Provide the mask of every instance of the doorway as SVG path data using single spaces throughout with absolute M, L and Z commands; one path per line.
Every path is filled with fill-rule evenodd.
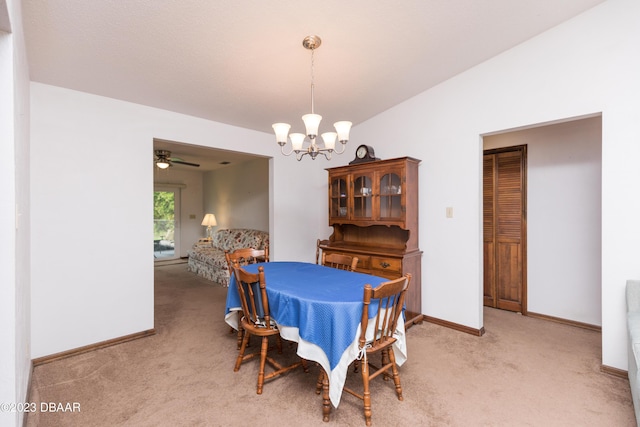
M 557 320 L 573 324 L 600 326 L 602 317 L 602 179 L 602 116 L 596 115 L 570 118 L 551 123 L 545 123 L 483 135 L 482 151 L 518 146 L 526 146 L 526 210 L 526 243 L 523 254 L 525 275 L 523 294 L 523 314 Z
M 483 201 L 484 301 L 485 306 L 526 314 L 526 160 L 527 149 L 526 145 L 483 151 Z
M 179 215 L 180 209 L 180 188 L 171 188 L 155 187 L 154 192 L 154 261 L 177 259 L 180 253 L 179 225 L 180 221 Z

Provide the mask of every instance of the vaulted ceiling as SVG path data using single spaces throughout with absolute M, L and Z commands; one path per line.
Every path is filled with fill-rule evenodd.
M 23 18 L 31 80 L 164 109 L 270 133 L 272 123 L 283 121 L 293 124 L 292 131 L 304 129 L 300 117 L 310 110 L 311 53 L 301 46 L 304 36 L 315 34 L 322 38 L 322 44 L 314 53 L 315 111 L 323 116 L 322 129 L 328 129 L 336 120 L 350 120 L 356 125 L 433 86 L 549 29 L 598 4 L 604 0 L 322 0 L 226 0 L 23 0 Z

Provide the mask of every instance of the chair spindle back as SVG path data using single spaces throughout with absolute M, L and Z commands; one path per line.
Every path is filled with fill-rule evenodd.
M 396 341 L 394 335 L 397 325 L 399 316 L 401 315 L 407 290 L 411 279 L 411 275 L 407 274 L 400 278 L 385 282 L 374 289 L 370 284 L 365 285 L 363 301 L 364 305 L 361 320 L 362 330 L 359 342 L 361 348 L 364 348 L 368 342 L 371 346 L 371 351 L 381 347 L 385 347 Z M 367 342 L 366 333 L 369 323 L 374 320 L 374 335 L 372 341 Z M 378 310 L 375 319 L 369 319 L 369 308 L 372 303 L 377 304 Z
M 260 250 L 252 248 L 247 248 L 237 249 L 234 251 L 225 251 L 225 256 L 229 270 L 231 276 L 233 273 L 233 263 L 237 261 L 240 266 L 244 266 L 260 262 L 269 262 L 269 254 L 268 247 Z
M 354 256 L 347 255 L 335 253 L 325 254 L 323 251 L 322 256 L 322 265 L 343 270 L 351 271 L 355 271 L 358 262 L 358 258 Z
M 236 286 L 240 297 L 244 318 L 255 325 L 260 325 L 268 330 L 273 328 L 270 317 L 269 311 L 269 307 L 264 270 L 262 266 L 258 267 L 258 274 L 250 273 L 245 270 L 236 262 L 233 267 Z

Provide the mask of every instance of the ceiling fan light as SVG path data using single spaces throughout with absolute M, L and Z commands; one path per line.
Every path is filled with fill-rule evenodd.
M 155 165 L 161 169 L 167 169 L 170 165 L 170 164 L 167 160 L 161 159 L 163 160 L 158 160 Z

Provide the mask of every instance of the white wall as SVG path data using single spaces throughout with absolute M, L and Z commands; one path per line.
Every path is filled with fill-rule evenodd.
M 601 264 L 601 117 L 584 119 L 484 137 L 484 149 L 527 144 L 527 297 L 528 311 L 589 324 L 601 326 L 601 279 L 602 275 Z
M 280 147 L 274 142 L 275 138 L 270 134 L 268 138 L 268 150 L 277 149 L 270 161 L 270 192 L 269 196 L 270 212 L 270 257 L 271 261 L 287 260 L 315 262 L 316 240 L 320 237 L 329 237 L 331 229 L 328 225 L 327 186 L 328 178 L 325 168 L 348 163 L 352 159 L 346 154 L 336 156 L 329 162 L 322 159 L 312 160 L 307 156 L 299 163 L 293 156 L 285 157 L 280 154 Z
M 481 181 L 482 135 L 520 127 L 602 112 L 602 363 L 622 370 L 627 367 L 624 289 L 626 279 L 640 277 L 640 224 L 637 213 L 640 207 L 640 198 L 629 196 L 637 193 L 640 186 L 640 72 L 640 3 L 636 0 L 610 0 L 573 19 L 536 37 L 393 108 L 356 127 L 352 134 L 352 141 L 367 141 L 376 147 L 376 154 L 383 159 L 409 155 L 423 160 L 420 169 L 420 243 L 423 250 L 423 313 L 474 328 L 482 327 L 482 264 Z M 454 218 L 446 219 L 446 206 L 454 206 Z
M 313 260 L 317 235 L 326 227 L 326 162 L 296 162 L 293 158 L 281 156 L 272 135 L 248 130 L 174 113 L 37 83 L 32 83 L 32 235 L 32 357 L 36 358 L 153 328 L 153 291 L 152 210 L 153 170 L 150 161 L 153 138 L 188 142 L 195 145 L 239 151 L 265 156 L 275 155 L 270 168 L 270 227 L 273 259 Z M 308 211 L 324 213 L 309 218 Z
M 205 210 L 215 214 L 218 225 L 213 229 L 234 228 L 245 228 L 269 231 L 269 159 L 265 158 L 244 162 L 238 165 L 232 165 L 213 171 L 204 174 L 204 190 Z
M 0 181 L 2 188 L 0 192 L 0 269 L 0 348 L 0 402 L 11 403 L 26 401 L 31 368 L 29 331 L 30 327 L 30 263 L 29 254 L 30 232 L 29 221 L 30 211 L 29 194 L 29 80 L 21 21 L 21 11 L 19 2 L 11 0 L 6 1 L 0 0 Z M 0 426 L 20 426 L 23 421 L 23 412 L 0 411 Z
M 0 239 L 0 281 L 6 285 L 0 287 L 0 323 L 7 326 L 0 329 L 0 342 L 7 344 L 0 347 L 0 398 L 2 402 L 13 402 L 18 400 L 16 395 L 17 375 L 15 368 L 17 352 L 16 341 L 19 328 L 16 316 L 17 305 L 16 300 L 16 294 L 19 285 L 16 279 L 15 228 L 15 208 L 16 204 L 15 179 L 16 170 L 14 164 L 15 153 L 13 95 L 13 56 L 12 38 L 9 33 L 0 32 L 0 93 L 11 95 L 0 97 L 0 180 L 2 187 L 0 194 L 0 218 L 1 234 L 7 238 Z M 0 421 L 12 425 L 18 421 L 16 415 L 2 412 L 0 416 Z

